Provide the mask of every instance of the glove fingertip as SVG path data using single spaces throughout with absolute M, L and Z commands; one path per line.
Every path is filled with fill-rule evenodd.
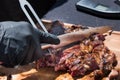
M 54 38 L 55 41 L 53 41 L 53 44 L 59 44 L 60 42 L 60 40 L 57 36 L 55 40 Z

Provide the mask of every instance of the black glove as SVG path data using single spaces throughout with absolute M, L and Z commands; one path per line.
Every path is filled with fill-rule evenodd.
M 2 65 L 8 67 L 14 67 L 16 65 L 24 65 L 29 63 L 33 61 L 38 59 L 39 58 L 43 55 L 40 44 L 42 43 L 57 44 L 61 41 L 57 38 L 57 37 L 53 35 L 48 33 L 44 33 L 44 32 L 34 28 L 28 23 L 26 22 L 17 22 L 8 21 L 4 22 L 0 22 L 0 62 L 2 62 Z

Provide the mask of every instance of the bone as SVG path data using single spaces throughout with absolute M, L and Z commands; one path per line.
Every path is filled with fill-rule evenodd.
M 107 26 L 104 26 L 100 27 L 92 28 L 80 31 L 73 32 L 61 35 L 58 36 L 58 37 L 60 40 L 60 44 L 56 45 L 52 45 L 50 44 L 42 46 L 42 49 L 45 49 L 50 48 L 50 47 L 55 49 L 58 48 L 65 46 L 74 42 L 80 41 L 84 39 L 89 37 L 90 35 L 94 33 L 98 33 L 102 34 L 107 32 L 111 30 L 111 27 Z

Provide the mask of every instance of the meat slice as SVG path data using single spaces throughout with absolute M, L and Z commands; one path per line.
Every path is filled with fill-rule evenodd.
M 100 70 L 96 70 L 87 75 L 81 78 L 77 79 L 78 80 L 102 80 L 102 78 L 104 75 L 102 71 Z
M 70 74 L 68 73 L 64 74 L 63 74 L 57 77 L 55 80 L 74 80 Z
M 88 29 L 88 26 L 78 25 L 73 25 L 69 27 L 70 26 L 66 27 L 68 26 L 65 27 L 64 23 L 62 21 L 56 20 L 57 21 L 53 21 L 51 27 L 52 28 L 48 31 L 52 34 L 57 35 L 61 35 L 62 34 L 74 32 L 86 29 Z

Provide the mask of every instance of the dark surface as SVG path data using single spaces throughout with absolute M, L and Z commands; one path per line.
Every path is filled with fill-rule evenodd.
M 84 13 L 80 11 L 77 11 L 76 9 L 76 5 L 75 7 L 76 2 L 80 1 L 78 0 L 58 0 L 58 1 L 53 7 L 43 18 L 43 19 L 54 20 L 58 20 L 69 23 L 78 24 L 89 26 L 94 26 L 92 27 L 99 26 L 106 26 L 104 25 L 112 26 L 114 30 L 120 30 L 120 19 L 118 20 L 108 19 L 99 17 Z M 110 5 L 110 8 L 115 9 L 116 9 L 120 10 L 120 6 L 114 3 L 114 0 L 97 0 L 97 1 L 106 3 L 109 7 Z

